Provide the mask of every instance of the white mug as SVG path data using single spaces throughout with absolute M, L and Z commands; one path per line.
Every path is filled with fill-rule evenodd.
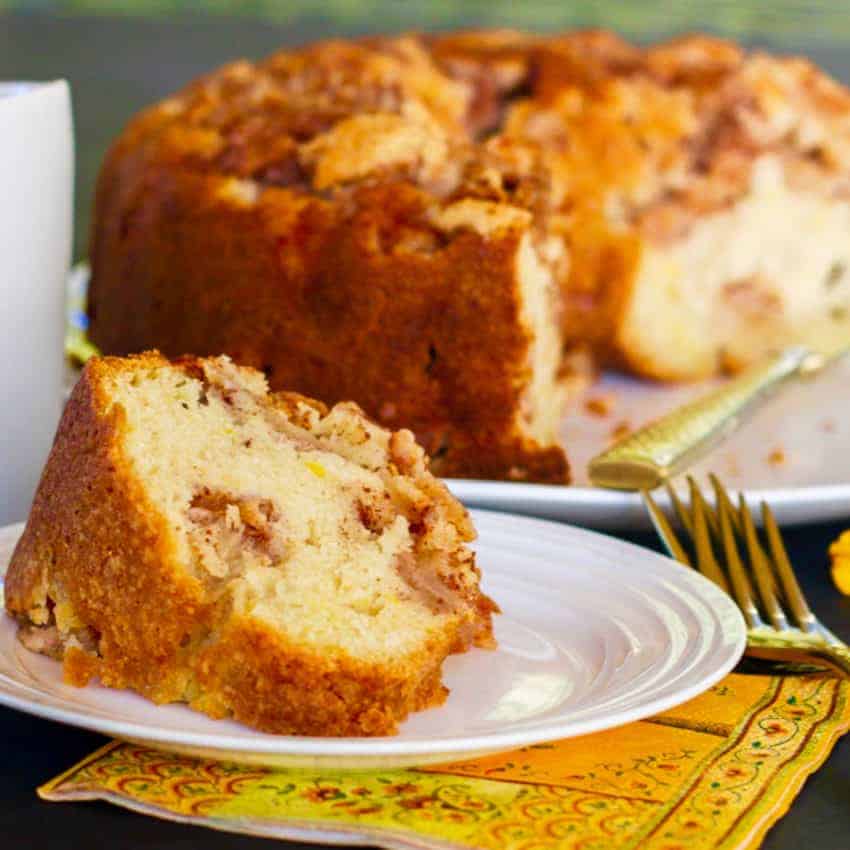
M 44 463 L 47 457 L 61 410 L 65 369 L 63 344 L 65 323 L 64 294 L 71 253 L 73 186 L 73 133 L 69 87 L 64 80 L 46 83 L 0 83 L 0 482 L 0 526 L 25 519 Z

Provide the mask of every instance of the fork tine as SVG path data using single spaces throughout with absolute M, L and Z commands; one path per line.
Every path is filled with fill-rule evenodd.
M 704 513 L 709 531 L 718 539 L 720 534 L 719 522 L 714 512 L 703 495 L 698 485 L 693 477 L 689 475 L 687 479 L 689 485 L 691 508 L 692 514 L 696 515 L 697 510 L 700 510 Z
M 774 569 L 779 579 L 781 590 L 800 629 L 806 632 L 818 634 L 827 644 L 840 647 L 845 644 L 819 621 L 809 607 L 795 575 L 786 551 L 775 517 L 767 504 L 761 503 L 763 522 Z
M 763 627 L 764 623 L 753 600 L 752 590 L 739 554 L 734 525 L 737 518 L 734 507 L 723 489 L 718 492 L 719 521 L 723 546 L 733 595 L 747 622 L 748 628 L 756 628 Z M 720 498 L 721 491 L 724 498 Z
M 666 490 L 674 509 L 679 522 L 690 537 L 693 538 L 693 522 L 689 512 L 680 499 L 675 489 L 668 480 L 666 483 Z
M 739 495 L 739 514 L 742 521 L 749 560 L 762 606 L 768 618 L 776 630 L 784 630 L 790 628 L 787 619 L 778 601 L 773 587 L 774 583 L 770 564 L 759 541 L 755 525 L 743 494 Z
M 654 526 L 659 536 L 665 545 L 672 557 L 688 566 L 692 566 L 689 556 L 677 537 L 665 515 L 651 495 L 649 491 L 645 490 L 641 494 L 648 509 Z
M 710 473 L 709 478 L 715 494 L 715 503 L 718 514 L 725 510 L 735 533 L 742 534 L 742 529 L 740 520 L 738 513 L 725 488 L 715 474 Z
M 829 667 L 850 680 L 850 648 L 830 632 L 811 612 L 794 574 L 775 519 L 766 503 L 761 505 L 765 539 L 763 543 L 744 496 L 740 493 L 737 507 L 719 480 L 711 475 L 715 498 L 712 509 L 692 478 L 688 478 L 692 501 L 687 509 L 667 482 L 670 499 L 683 527 L 682 533 L 674 532 L 671 522 L 648 490 L 641 493 L 657 532 L 672 556 L 694 568 L 733 596 L 748 625 L 748 655 L 771 661 Z M 801 627 L 789 627 L 789 619 Z
M 697 499 L 692 503 L 694 530 L 694 542 L 697 558 L 696 569 L 719 586 L 728 593 L 730 592 L 729 584 L 724 573 L 715 556 L 709 530 L 708 508 L 704 500 L 698 495 Z M 698 494 L 699 490 L 693 490 Z
M 814 631 L 816 623 L 815 618 L 808 605 L 794 573 L 777 524 L 772 512 L 766 503 L 762 501 L 761 508 L 765 532 L 771 557 L 778 580 L 780 589 L 798 626 L 804 631 Z

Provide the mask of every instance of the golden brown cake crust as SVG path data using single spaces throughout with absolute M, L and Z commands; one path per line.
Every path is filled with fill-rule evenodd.
M 203 581 L 180 568 L 175 535 L 120 449 L 127 416 L 104 390 L 108 378 L 126 368 L 127 361 L 99 357 L 88 363 L 69 400 L 24 531 L 12 557 L 5 580 L 5 607 L 27 629 L 59 622 L 59 606 L 73 613 L 72 639 L 64 647 L 64 676 L 79 687 L 96 677 L 106 686 L 131 688 L 158 703 L 184 701 L 214 717 L 230 717 L 269 732 L 329 735 L 391 735 L 408 712 L 442 703 L 447 692 L 441 682 L 441 665 L 448 653 L 493 645 L 491 616 L 498 606 L 477 590 L 475 629 L 464 634 L 450 628 L 417 650 L 414 657 L 397 656 L 392 667 L 372 665 L 340 651 L 319 654 L 291 643 L 257 620 L 222 612 Z M 411 469 L 427 492 L 430 508 L 439 504 L 464 541 L 475 536 L 467 515 L 440 482 Z M 160 366 L 168 361 L 155 352 L 132 357 L 133 368 Z M 284 411 L 302 401 L 296 394 L 281 393 L 271 400 Z M 176 364 L 190 376 L 201 368 L 200 361 L 188 357 Z M 323 415 L 328 411 L 312 399 L 309 403 Z M 404 466 L 401 444 L 397 462 Z M 479 571 L 469 562 L 476 581 Z
M 114 367 L 108 358 L 87 366 L 68 403 L 21 539 L 13 554 L 5 581 L 5 601 L 8 612 L 23 619 L 36 608 L 44 608 L 49 579 L 59 585 L 83 623 L 98 623 L 102 661 L 88 671 L 97 673 L 106 684 L 120 687 L 129 683 L 157 702 L 179 698 L 184 684 L 179 674 L 181 639 L 197 624 L 204 624 L 208 619 L 199 582 L 174 574 L 169 567 L 174 555 L 167 543 L 171 539 L 155 506 L 148 504 L 145 492 L 115 450 L 124 426 L 120 409 L 110 409 L 92 372 L 105 373 Z M 72 659 L 65 674 L 78 683 Z
M 395 730 L 397 719 L 411 712 L 443 704 L 448 692 L 441 682 L 441 661 L 450 649 L 444 644 L 431 646 L 415 659 L 405 659 L 406 663 L 421 666 L 416 679 L 404 674 L 403 664 L 396 678 L 379 675 L 366 665 L 332 659 L 321 660 L 284 643 L 276 636 L 250 622 L 234 625 L 201 659 L 198 683 L 203 692 L 216 696 L 195 705 L 216 717 L 224 704 L 234 718 L 253 727 L 273 731 L 297 730 L 305 735 L 384 735 Z

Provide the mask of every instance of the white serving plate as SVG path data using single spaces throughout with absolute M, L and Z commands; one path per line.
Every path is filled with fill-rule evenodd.
M 366 739 L 278 736 L 260 733 L 234 722 L 212 720 L 181 705 L 156 706 L 138 695 L 93 685 L 80 689 L 62 683 L 60 663 L 28 651 L 16 639 L 14 621 L 0 612 L 0 703 L 46 718 L 189 755 L 273 766 L 373 768 L 446 762 L 611 728 L 666 710 L 701 693 L 732 669 L 746 646 L 743 619 L 730 599 L 702 576 L 648 550 L 584 530 L 516 516 L 475 511 L 473 517 L 480 534 L 476 547 L 486 590 L 501 606 L 504 613 L 496 618 L 497 651 L 476 650 L 447 660 L 444 679 L 452 691 L 444 706 L 418 713 L 403 724 L 398 736 Z M 21 527 L 0 529 L 0 572 L 4 571 Z
M 715 472 L 729 488 L 743 491 L 751 504 L 767 500 L 782 526 L 850 518 L 850 358 L 814 379 L 789 386 L 740 429 L 690 470 L 703 483 L 708 472 Z M 649 518 L 638 494 L 591 487 L 587 477 L 587 461 L 611 443 L 613 430 L 622 422 L 637 428 L 709 389 L 711 385 L 669 386 L 618 375 L 607 375 L 587 393 L 587 398 L 612 398 L 612 410 L 605 416 L 592 415 L 582 401 L 563 419 L 562 436 L 572 467 L 574 484 L 568 487 L 493 481 L 449 480 L 452 492 L 468 505 L 543 517 L 594 527 L 616 529 L 649 528 Z M 781 451 L 782 461 L 770 456 Z

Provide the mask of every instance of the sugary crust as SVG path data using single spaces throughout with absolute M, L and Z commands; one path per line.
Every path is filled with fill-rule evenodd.
M 251 622 L 235 622 L 227 628 L 220 641 L 204 653 L 199 664 L 198 684 L 204 696 L 194 702 L 194 706 L 214 716 L 222 716 L 224 709 L 236 719 L 253 727 L 276 732 L 297 730 L 300 735 L 384 735 L 394 732 L 397 722 L 411 712 L 442 704 L 448 692 L 441 682 L 442 661 L 451 649 L 444 641 L 425 647 L 414 657 L 400 659 L 395 669 L 376 669 L 344 657 L 318 657 L 286 644 L 277 636 Z
M 441 664 L 448 653 L 493 644 L 491 616 L 497 608 L 484 594 L 477 594 L 478 619 L 474 632 L 464 635 L 451 628 L 437 634 L 412 657 L 399 657 L 390 664 L 367 664 L 348 655 L 343 648 L 320 655 L 288 642 L 261 622 L 237 617 L 212 599 L 201 578 L 187 574 L 177 558 L 175 535 L 122 454 L 123 409 L 112 404 L 104 383 L 128 362 L 104 358 L 89 361 L 69 401 L 22 537 L 15 550 L 5 580 L 5 609 L 23 624 L 46 625 L 60 603 L 70 611 L 97 651 L 73 642 L 67 646 L 64 657 L 65 680 L 81 687 L 95 676 L 110 687 L 129 687 L 160 703 L 183 700 L 214 717 L 230 716 L 268 732 L 331 735 L 390 735 L 409 712 L 441 703 L 447 693 L 440 680 Z M 425 487 L 433 505 L 440 505 L 464 540 L 475 536 L 467 515 L 441 483 L 428 477 L 418 453 L 408 473 Z M 133 358 L 133 368 L 162 365 L 165 359 L 152 352 Z M 303 403 L 302 396 L 281 392 L 274 400 L 283 410 Z M 180 364 L 189 374 L 201 366 L 188 358 Z M 400 444 L 397 463 L 404 465 L 407 459 Z M 320 403 L 309 401 L 320 413 L 327 412 Z

